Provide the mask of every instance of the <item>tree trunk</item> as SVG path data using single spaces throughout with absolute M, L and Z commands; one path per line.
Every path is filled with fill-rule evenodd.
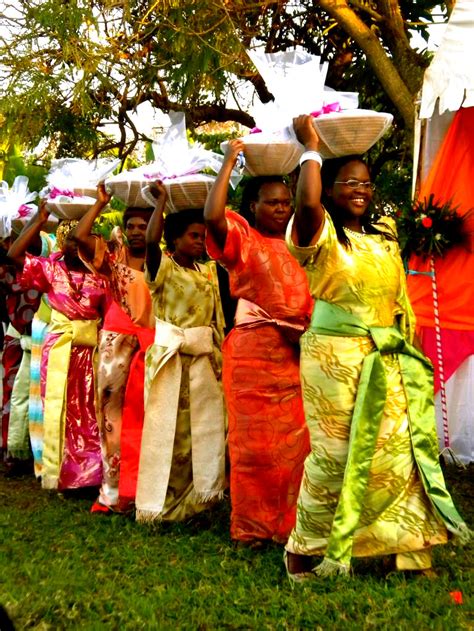
M 350 36 L 357 44 L 365 54 L 368 62 L 373 69 L 383 88 L 401 115 L 408 131 L 412 132 L 414 127 L 415 111 L 414 98 L 376 35 L 359 17 L 349 6 L 345 0 L 319 0 L 319 4 Z

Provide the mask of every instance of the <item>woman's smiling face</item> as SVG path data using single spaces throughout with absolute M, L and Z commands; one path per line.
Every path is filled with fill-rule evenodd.
M 344 165 L 339 171 L 332 186 L 326 190 L 327 195 L 331 198 L 335 209 L 348 218 L 362 217 L 366 211 L 373 197 L 373 192 L 368 186 L 360 186 L 356 188 L 352 188 L 343 182 L 354 180 L 363 184 L 371 182 L 370 174 L 368 168 L 363 162 L 354 160 Z

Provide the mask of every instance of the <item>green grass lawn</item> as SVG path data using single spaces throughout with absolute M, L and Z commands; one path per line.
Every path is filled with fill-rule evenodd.
M 353 577 L 316 581 L 292 590 L 284 573 L 281 547 L 275 545 L 258 551 L 236 547 L 229 539 L 229 506 L 224 502 L 219 508 L 188 523 L 149 527 L 118 515 L 107 517 L 89 514 L 90 499 L 62 498 L 55 493 L 42 491 L 39 484 L 31 478 L 7 479 L 0 473 L 0 602 L 7 610 L 17 629 L 198 629 L 202 631 L 213 629 L 409 629 L 413 631 L 474 629 L 472 613 L 472 544 L 463 548 L 448 545 L 435 548 L 434 561 L 439 577 L 434 580 L 387 572 L 381 558 L 355 562 Z M 472 477 L 474 466 L 466 470 L 447 469 L 448 483 L 459 509 L 472 528 L 473 524 Z M 462 591 L 464 604 L 456 605 L 449 596 L 452 591 Z

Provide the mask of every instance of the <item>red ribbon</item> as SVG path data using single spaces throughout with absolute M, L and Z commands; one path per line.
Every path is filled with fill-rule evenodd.
M 19 218 L 25 218 L 31 215 L 32 211 L 32 209 L 23 203 L 19 208 L 18 210 L 18 214 Z
M 104 324 L 104 329 L 126 334 L 136 335 L 139 343 L 139 348 L 132 358 L 126 387 L 122 412 L 121 446 L 119 486 L 119 504 L 122 509 L 126 509 L 135 499 L 144 415 L 144 393 L 145 353 L 148 347 L 154 343 L 154 329 L 136 325 L 130 318 L 114 301 L 108 308 Z

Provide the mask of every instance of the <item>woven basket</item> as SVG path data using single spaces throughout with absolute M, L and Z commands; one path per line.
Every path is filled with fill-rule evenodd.
M 297 142 L 274 140 L 269 139 L 265 142 L 253 140 L 253 136 L 257 137 L 260 134 L 255 134 L 244 138 L 245 173 L 251 176 L 274 175 L 286 175 L 292 172 L 298 165 L 299 159 L 303 152 L 303 147 Z M 221 148 L 224 154 L 228 143 L 223 141 Z
M 58 218 L 51 214 L 50 215 L 47 221 L 42 227 L 42 232 L 51 233 L 55 233 L 59 222 Z M 12 232 L 16 234 L 20 233 L 26 225 L 30 219 L 14 219 L 12 222 Z
M 89 197 L 96 199 L 97 199 L 97 186 L 91 185 L 93 184 L 89 184 L 82 187 L 78 186 L 74 186 L 73 192 L 77 195 Z
M 60 219 L 79 219 L 84 216 L 87 211 L 88 211 L 96 200 L 89 198 L 89 200 L 80 202 L 76 200 L 72 199 L 71 202 L 61 202 L 54 200 L 48 200 L 46 207 L 52 214 Z
M 150 180 L 146 179 L 143 175 L 136 175 L 137 179 L 133 180 L 129 179 L 126 173 L 122 173 L 111 178 L 106 181 L 106 187 L 109 193 L 116 197 L 126 204 L 129 207 L 148 208 L 153 205 L 150 200 L 143 196 L 142 193 L 143 188 L 150 185 Z
M 200 209 L 204 208 L 207 196 L 216 178 L 213 176 L 201 174 L 197 175 L 184 176 L 173 180 L 163 181 L 168 194 L 168 199 L 166 204 L 165 211 L 170 212 L 176 212 L 187 209 Z
M 214 175 L 194 174 L 175 178 L 162 181 L 168 194 L 165 212 L 178 212 L 185 209 L 198 208 L 203 208 L 209 191 L 215 179 Z M 142 190 L 151 185 L 153 180 L 140 175 L 138 180 L 130 180 L 123 177 L 116 176 L 107 181 L 107 189 L 115 196 L 122 200 L 127 206 L 144 208 L 154 206 L 154 200 L 150 193 Z
M 393 118 L 392 114 L 368 110 L 348 110 L 343 112 L 323 114 L 314 119 L 314 125 L 320 139 L 319 153 L 325 158 L 331 158 L 354 154 L 363 154 L 375 144 L 385 133 L 391 125 Z

